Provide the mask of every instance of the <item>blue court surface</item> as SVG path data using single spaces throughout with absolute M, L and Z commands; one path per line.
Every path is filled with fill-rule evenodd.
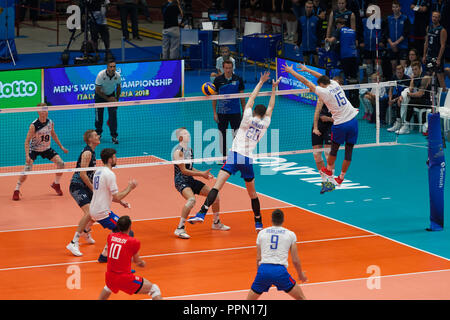
M 424 230 L 429 226 L 429 200 L 427 158 L 427 139 L 416 131 L 409 135 L 398 137 L 381 128 L 381 142 L 398 142 L 398 145 L 360 148 L 354 150 L 352 163 L 343 186 L 330 193 L 320 194 L 320 178 L 312 153 L 289 155 L 261 159 L 255 164 L 256 190 L 261 193 L 317 213 L 367 230 L 434 254 L 450 259 L 450 231 L 446 228 L 439 232 L 428 232 Z M 107 112 L 105 112 L 104 135 L 100 147 L 115 147 L 119 157 L 136 157 L 150 155 L 169 160 L 171 152 L 176 143 L 172 132 L 179 127 L 186 126 L 192 133 L 194 147 L 201 140 L 203 149 L 207 144 L 207 129 L 218 127 L 213 120 L 211 102 L 204 102 L 124 107 L 118 110 L 120 145 L 112 145 L 106 124 Z M 274 110 L 272 124 L 267 133 L 268 145 L 273 137 L 271 130 L 278 129 L 279 151 L 311 149 L 311 130 L 314 108 L 280 97 Z M 64 146 L 70 150 L 68 155 L 63 154 L 57 145 L 53 146 L 66 162 L 75 161 L 83 147 L 82 134 L 94 126 L 94 110 L 69 110 L 60 112 L 50 112 L 49 116 L 55 123 L 55 128 Z M 37 117 L 36 113 L 20 113 L 15 114 L 0 115 L 0 121 L 9 124 L 0 126 L 0 136 L 9 138 L 0 140 L 0 149 L 9 151 L 1 153 L 0 167 L 24 165 L 23 143 L 30 123 Z M 204 72 L 199 75 L 197 71 L 186 72 L 185 92 L 187 96 L 201 95 L 200 87 L 203 82 L 209 81 L 209 73 Z M 375 143 L 374 125 L 359 119 L 360 134 L 358 144 Z M 255 84 L 254 72 L 250 70 L 247 74 L 246 91 L 252 91 Z M 221 166 L 215 164 L 195 165 L 199 169 L 212 168 L 212 173 L 216 176 Z M 194 121 L 201 121 L 202 136 L 194 136 Z M 239 173 L 230 178 L 229 182 L 245 187 Z M 336 174 L 340 172 L 343 154 L 341 149 L 336 162 Z M 448 211 L 446 204 L 445 226 L 449 226 Z M 258 98 L 257 103 L 267 103 L 269 98 Z M 444 199 L 450 199 L 450 192 L 447 186 Z M 445 150 L 446 159 L 450 158 L 449 148 Z M 266 84 L 262 90 L 270 90 L 270 86 Z

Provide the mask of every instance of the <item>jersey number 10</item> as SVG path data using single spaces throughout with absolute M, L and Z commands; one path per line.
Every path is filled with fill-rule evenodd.
M 117 260 L 119 257 L 119 255 L 122 248 L 122 244 L 112 243 L 110 248 L 108 257 Z

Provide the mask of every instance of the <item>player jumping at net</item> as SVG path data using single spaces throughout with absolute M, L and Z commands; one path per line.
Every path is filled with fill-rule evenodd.
M 116 293 L 120 290 L 130 295 L 135 294 L 143 294 L 150 295 L 153 300 L 162 300 L 161 292 L 158 286 L 152 283 L 146 279 L 136 275 L 131 269 L 131 262 L 133 262 L 139 267 L 145 267 L 146 263 L 139 257 L 140 241 L 129 235 L 131 230 L 131 220 L 129 216 L 121 216 L 117 222 L 117 231 L 108 235 L 107 244 L 109 248 L 107 266 L 107 270 L 105 274 L 105 281 L 106 285 L 100 293 L 99 300 L 106 300 L 110 297 L 111 293 Z
M 25 172 L 32 170 L 33 164 L 37 157 L 40 156 L 53 162 L 56 164 L 57 169 L 64 169 L 64 162 L 56 151 L 51 148 L 51 141 L 52 137 L 54 140 L 63 151 L 64 153 L 68 153 L 67 149 L 63 147 L 54 129 L 54 124 L 52 120 L 48 118 L 48 110 L 42 110 L 38 112 L 39 117 L 33 121 L 29 128 L 25 141 L 25 149 L 26 163 L 24 169 Z M 27 175 L 21 175 L 18 180 L 12 199 L 16 201 L 20 200 L 20 188 L 27 178 Z M 63 195 L 60 185 L 60 180 L 63 173 L 55 173 L 55 179 L 51 186 L 59 196 Z M 41 103 L 37 105 L 44 108 L 46 103 Z
M 91 219 L 99 223 L 103 228 L 112 230 L 114 232 L 116 231 L 116 227 L 119 217 L 110 209 L 113 201 L 119 203 L 126 208 L 130 208 L 130 205 L 126 202 L 122 200 L 133 190 L 137 187 L 137 181 L 133 179 L 129 181 L 128 185 L 124 190 L 119 192 L 116 180 L 116 176 L 112 169 L 117 163 L 116 150 L 111 148 L 106 148 L 101 151 L 101 159 L 104 165 L 98 169 L 96 171 L 93 177 L 93 194 L 90 206 L 90 211 Z M 106 244 L 98 259 L 100 263 L 107 262 L 107 256 L 108 244 Z M 130 232 L 131 236 L 133 233 L 131 230 Z
M 245 107 L 243 117 L 241 123 L 226 161 L 219 172 L 216 182 L 214 186 L 209 193 L 199 212 L 193 217 L 187 220 L 191 223 L 203 222 L 206 214 L 209 208 L 215 201 L 221 188 L 222 188 L 229 177 L 239 171 L 241 172 L 241 177 L 245 180 L 246 188 L 250 197 L 255 223 L 255 228 L 257 232 L 263 229 L 262 219 L 260 211 L 260 203 L 255 188 L 253 165 L 251 155 L 253 151 L 266 132 L 271 122 L 271 118 L 275 103 L 275 91 L 281 79 L 272 82 L 272 94 L 267 108 L 261 104 L 255 106 L 253 111 L 253 107 L 255 100 L 263 84 L 269 79 L 270 73 L 266 71 L 261 77 L 258 83 L 249 98 Z
M 335 186 L 340 186 L 344 180 L 345 175 L 350 165 L 352 158 L 353 148 L 357 141 L 358 131 L 358 122 L 356 117 L 358 113 L 358 109 L 354 108 L 346 96 L 344 91 L 341 87 L 338 82 L 329 79 L 329 77 L 309 69 L 304 65 L 300 64 L 300 70 L 309 73 L 317 78 L 317 86 L 294 70 L 292 65 L 290 66 L 286 64 L 282 66 L 282 70 L 292 75 L 310 89 L 310 91 L 316 93 L 318 97 L 325 103 L 332 115 L 333 120 L 331 142 L 331 149 L 327 161 L 327 166 L 323 166 L 320 170 L 320 173 L 326 176 L 332 183 L 326 185 L 326 191 L 330 191 L 334 190 Z M 333 170 L 340 145 L 345 144 L 345 154 L 340 175 L 336 177 L 333 176 Z
M 297 238 L 295 233 L 283 227 L 284 219 L 284 214 L 282 210 L 277 209 L 272 212 L 272 226 L 264 229 L 258 233 L 257 240 L 257 274 L 247 296 L 247 300 L 257 300 L 263 292 L 267 292 L 273 284 L 279 290 L 283 290 L 296 300 L 304 300 L 306 299 L 301 288 L 287 271 L 289 251 L 291 254 L 292 261 L 301 282 L 306 282 L 307 278 L 302 270 L 297 247 Z
M 206 197 L 210 193 L 210 188 L 202 182 L 193 178 L 196 177 L 201 177 L 205 179 L 209 179 L 213 178 L 210 169 L 204 171 L 200 171 L 194 168 L 192 163 L 182 163 L 174 165 L 174 177 L 175 187 L 186 200 L 186 202 L 182 209 L 181 216 L 178 226 L 174 233 L 177 236 L 183 239 L 188 239 L 190 238 L 185 229 L 185 224 L 190 212 L 196 203 L 195 194 L 198 194 Z M 190 135 L 188 131 L 184 126 L 176 130 L 176 136 L 179 142 L 173 153 L 173 160 L 193 160 L 193 152 L 189 145 L 190 139 Z M 220 204 L 218 196 L 212 206 L 213 216 L 214 214 L 213 220 L 212 229 L 224 231 L 230 230 L 231 227 L 224 225 L 219 218 Z
M 90 233 L 90 228 L 95 221 L 91 219 L 89 208 L 93 193 L 93 186 L 92 181 L 95 170 L 89 171 L 78 171 L 73 174 L 69 189 L 72 196 L 83 212 L 83 216 L 79 222 L 78 226 L 73 239 L 66 247 L 74 256 L 83 256 L 79 249 L 79 240 L 80 236 L 83 236 L 89 244 L 94 244 L 95 242 Z M 76 168 L 92 168 L 96 166 L 96 158 L 95 149 L 100 143 L 100 137 L 95 130 L 88 130 L 84 133 L 83 138 L 86 144 L 77 160 Z

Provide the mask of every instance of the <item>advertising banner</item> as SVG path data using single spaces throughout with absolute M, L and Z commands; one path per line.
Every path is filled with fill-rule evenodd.
M 118 63 L 115 70 L 121 74 L 121 97 L 120 101 L 141 100 L 181 97 L 183 94 L 183 75 L 184 69 L 182 60 L 173 60 L 169 61 L 161 61 L 126 63 Z M 54 68 L 49 68 L 44 70 L 44 89 L 45 101 L 50 105 L 82 104 L 94 102 L 95 86 L 95 81 L 98 73 L 106 68 L 106 65 L 81 66 Z
M 32 70 L 4 71 L 0 72 L 0 109 L 13 108 L 34 107 L 41 102 L 42 82 L 42 69 L 34 69 Z
M 277 70 L 277 78 L 282 77 L 281 81 L 278 87 L 279 90 L 303 89 L 307 89 L 307 87 L 290 74 L 281 71 L 281 67 L 286 64 L 294 66 L 294 70 L 305 77 L 309 80 L 315 84 L 317 84 L 317 78 L 310 74 L 305 72 L 300 71 L 298 67 L 298 62 L 291 60 L 277 57 L 277 62 L 276 66 Z M 317 100 L 316 94 L 312 93 L 303 93 L 305 94 L 293 95 L 285 95 L 289 98 L 306 104 L 315 105 Z M 326 70 L 310 66 L 306 66 L 310 69 L 318 72 L 324 75 Z

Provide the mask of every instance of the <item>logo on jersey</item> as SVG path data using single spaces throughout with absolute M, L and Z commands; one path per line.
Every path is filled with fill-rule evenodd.
M 23 80 L 16 80 L 11 83 L 4 83 L 0 81 L 0 98 L 23 97 L 28 97 L 33 96 L 38 92 L 38 87 L 36 83 L 32 82 L 27 82 Z

